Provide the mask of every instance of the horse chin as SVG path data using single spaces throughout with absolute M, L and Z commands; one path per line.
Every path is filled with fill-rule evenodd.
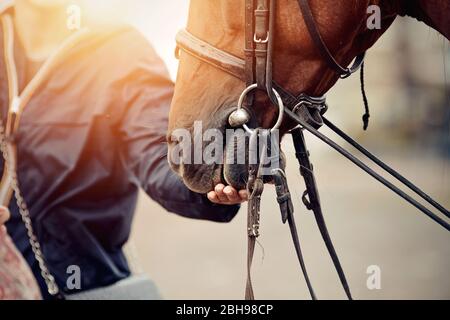
M 224 182 L 222 176 L 222 165 L 183 165 L 181 171 L 176 172 L 182 179 L 187 188 L 196 193 L 203 194 L 213 191 L 216 185 Z

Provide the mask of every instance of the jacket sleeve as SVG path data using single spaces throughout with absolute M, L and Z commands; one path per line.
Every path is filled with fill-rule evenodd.
M 213 204 L 203 195 L 194 193 L 187 188 L 176 174 L 170 169 L 167 158 L 167 150 L 166 137 L 168 125 L 168 115 L 174 88 L 163 61 L 159 59 L 152 49 L 145 47 L 148 52 L 144 57 L 132 62 L 134 66 L 124 80 L 121 99 L 126 107 L 121 118 L 119 128 L 121 143 L 123 150 L 123 159 L 147 194 L 167 210 L 182 216 L 197 219 L 204 219 L 219 222 L 228 222 L 232 220 L 239 210 L 239 206 L 226 206 Z

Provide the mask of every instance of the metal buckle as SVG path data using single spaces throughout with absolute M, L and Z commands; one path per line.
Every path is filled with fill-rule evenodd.
M 260 224 L 258 223 L 254 224 L 253 224 L 251 228 L 248 228 L 248 236 L 251 237 L 258 238 L 260 235 L 259 228 L 260 230 Z
M 347 68 L 346 70 L 345 68 L 345 73 L 344 73 L 340 75 L 340 79 L 346 79 L 350 77 L 351 75 L 352 77 L 353 72 L 351 68 Z
M 256 33 L 254 35 L 254 40 L 253 38 L 254 43 L 259 44 L 267 44 L 269 41 L 270 34 L 268 31 L 265 39 L 258 39 Z

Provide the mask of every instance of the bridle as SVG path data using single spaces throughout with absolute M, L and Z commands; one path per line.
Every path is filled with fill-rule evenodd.
M 303 93 L 296 97 L 272 79 L 273 45 L 274 41 L 276 0 L 245 0 L 245 39 L 244 60 L 219 49 L 196 37 L 185 30 L 180 31 L 177 35 L 177 57 L 181 50 L 196 58 L 245 82 L 247 86 L 239 98 L 237 109 L 230 117 L 229 122 L 232 127 L 243 127 L 251 134 L 250 147 L 260 134 L 266 135 L 279 128 L 286 115 L 299 126 L 291 131 L 301 174 L 305 180 L 306 188 L 302 200 L 306 207 L 314 213 L 317 224 L 348 299 L 352 299 L 348 283 L 328 232 L 323 215 L 317 186 L 309 154 L 305 142 L 303 131 L 308 131 L 334 149 L 368 174 L 414 206 L 450 232 L 450 224 L 386 179 L 318 130 L 324 124 L 381 168 L 415 193 L 448 218 L 450 218 L 449 211 L 412 183 L 356 142 L 323 116 L 327 109 L 326 97 L 312 97 Z M 248 209 L 248 250 L 246 299 L 254 299 L 251 277 L 251 267 L 256 240 L 259 234 L 260 201 L 264 185 L 258 166 L 249 165 L 249 181 L 247 187 L 250 194 Z M 293 206 L 285 172 L 279 168 L 272 171 L 283 223 L 288 222 L 299 262 L 312 298 L 316 297 L 308 276 L 301 249 L 293 212 Z M 365 53 L 358 55 L 351 67 L 345 68 L 335 59 L 325 43 L 316 25 L 308 0 L 297 0 L 309 33 L 323 60 L 342 78 L 346 78 L 363 68 Z M 265 91 L 274 105 L 279 106 L 279 118 L 271 130 L 251 129 L 247 126 L 250 116 L 247 110 L 254 105 L 254 90 Z M 368 121 L 368 113 L 366 113 L 364 122 Z
M 276 0 L 258 0 L 255 8 L 255 0 L 245 0 L 245 39 L 244 60 L 219 49 L 200 39 L 185 30 L 180 30 L 176 37 L 177 45 L 176 57 L 180 57 L 180 49 L 206 63 L 239 79 L 246 83 L 245 93 L 249 93 L 256 89 L 265 91 L 274 101 L 274 90 L 283 99 L 283 106 L 291 110 L 298 108 L 302 105 L 309 105 L 310 110 L 318 109 L 322 111 L 327 110 L 325 97 L 312 97 L 302 93 L 296 97 L 272 80 L 272 67 L 275 8 Z M 299 5 L 310 34 L 324 59 L 335 72 L 342 78 L 346 78 L 359 70 L 364 63 L 365 53 L 358 55 L 351 67 L 343 68 L 335 59 L 326 45 L 316 26 L 311 9 L 307 0 L 299 0 Z M 320 117 L 313 117 L 310 121 L 316 127 L 320 127 L 323 123 L 318 124 L 311 120 L 320 119 Z M 247 104 L 251 105 L 252 99 Z

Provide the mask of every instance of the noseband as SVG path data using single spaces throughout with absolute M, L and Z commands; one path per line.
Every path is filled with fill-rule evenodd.
M 254 105 L 254 90 L 265 91 L 272 103 L 280 108 L 278 119 L 271 131 L 278 129 L 286 115 L 299 126 L 291 131 L 301 174 L 305 180 L 306 188 L 302 200 L 308 210 L 312 211 L 348 299 L 352 298 L 346 278 L 328 232 L 322 211 L 315 177 L 303 133 L 305 129 L 334 149 L 368 174 L 414 206 L 450 232 L 450 224 L 373 170 L 356 157 L 317 130 L 324 124 L 381 168 L 430 204 L 448 218 L 450 218 L 449 211 L 412 183 L 352 139 L 323 116 L 327 109 L 325 97 L 312 97 L 304 93 L 296 97 L 272 79 L 272 71 L 276 0 L 245 0 L 245 39 L 244 60 L 219 49 L 196 37 L 185 30 L 180 31 L 177 35 L 177 58 L 181 50 L 196 58 L 245 82 L 247 87 L 240 96 L 236 111 L 230 117 L 230 125 L 234 127 L 244 127 L 251 135 L 250 142 L 261 132 L 268 135 L 267 130 L 251 129 L 246 125 L 251 118 L 246 110 Z M 248 209 L 248 276 L 246 292 L 246 298 L 250 299 L 254 298 L 250 272 L 256 239 L 259 234 L 259 222 L 260 200 L 264 188 L 258 167 L 250 166 L 248 190 L 251 194 Z M 365 52 L 357 56 L 351 67 L 345 68 L 335 59 L 325 43 L 315 22 L 308 0 L 297 0 L 309 34 L 323 59 L 341 78 L 346 78 L 359 70 L 364 64 Z M 299 262 L 312 298 L 316 298 L 309 279 L 301 250 L 300 243 L 294 218 L 292 201 L 288 186 L 285 172 L 279 168 L 272 171 L 283 222 L 288 222 Z

